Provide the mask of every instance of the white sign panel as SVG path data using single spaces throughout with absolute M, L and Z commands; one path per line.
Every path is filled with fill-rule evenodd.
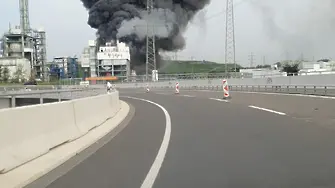
M 113 52 L 117 52 L 117 47 L 100 47 L 99 50 L 99 52 L 107 52 L 108 53 Z
M 99 52 L 98 54 L 97 52 L 97 57 L 99 60 L 110 59 L 130 59 L 130 54 L 126 52 Z
M 127 65 L 127 60 L 121 59 L 108 59 L 110 60 L 105 59 L 103 60 L 101 60 L 101 64 L 104 66 L 119 65 Z
M 80 85 L 83 86 L 88 86 L 89 85 L 89 81 L 80 81 Z

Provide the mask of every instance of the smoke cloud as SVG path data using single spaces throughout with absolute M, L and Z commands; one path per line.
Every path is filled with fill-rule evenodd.
M 189 22 L 193 19 L 196 13 L 201 10 L 210 3 L 210 0 L 154 0 L 154 9 L 149 15 L 146 11 L 146 0 L 81 0 L 85 8 L 87 8 L 89 12 L 88 24 L 93 28 L 97 29 L 98 44 L 102 44 L 108 41 L 119 39 L 120 42 L 124 42 L 130 47 L 131 57 L 131 64 L 133 68 L 140 67 L 145 63 L 146 43 L 147 32 L 150 35 L 155 35 L 156 41 L 157 66 L 159 67 L 159 51 L 175 51 L 183 49 L 185 46 L 185 41 L 183 34 L 187 27 Z
M 332 55 L 332 47 L 335 42 L 334 30 L 335 30 L 335 0 L 325 0 L 321 1 L 309 0 L 285 1 L 280 1 L 278 4 L 277 1 L 261 0 L 252 0 L 251 3 L 257 12 L 260 13 L 262 19 L 264 30 L 268 37 L 281 46 L 282 50 L 290 54 L 290 59 L 294 59 L 299 58 L 302 53 L 310 59 L 315 55 L 319 58 L 326 58 Z

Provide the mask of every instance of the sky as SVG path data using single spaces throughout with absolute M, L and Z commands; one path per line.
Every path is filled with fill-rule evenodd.
M 264 59 L 266 64 L 272 64 L 281 60 L 302 58 L 309 60 L 324 58 L 335 58 L 335 10 L 335 2 L 330 0 L 236 0 L 234 9 L 235 23 L 236 62 L 244 66 L 250 66 L 250 55 L 253 54 L 253 65 L 262 64 Z M 59 0 L 55 1 L 37 0 L 29 0 L 30 22 L 33 28 L 44 28 L 47 33 L 47 53 L 49 61 L 56 56 L 75 56 L 80 57 L 83 48 L 88 45 L 88 40 L 95 39 L 95 30 L 87 26 L 88 15 L 80 0 Z M 225 0 L 214 0 L 203 10 L 199 12 L 189 25 L 185 33 L 186 41 L 186 48 L 176 54 L 178 59 L 192 59 L 213 61 L 223 63 L 225 48 Z M 18 0 L 1 0 L 0 13 L 0 33 L 8 30 L 9 23 L 13 25 L 19 25 L 19 9 Z

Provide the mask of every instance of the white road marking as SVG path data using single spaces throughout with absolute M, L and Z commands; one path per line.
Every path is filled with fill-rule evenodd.
M 257 94 L 270 95 L 277 95 L 290 96 L 305 97 L 317 98 L 328 99 L 335 99 L 335 97 L 329 96 L 322 96 L 314 95 L 294 94 L 280 93 L 276 93 L 260 92 L 250 92 L 244 91 L 246 92 L 240 91 L 234 91 L 232 92 L 243 93 Z
M 166 95 L 171 95 L 168 93 L 157 93 L 155 94 Z
M 317 98 L 326 99 L 330 99 L 334 100 L 335 98 L 335 97 L 330 96 L 326 96 L 310 95 L 298 94 L 278 93 L 262 92 L 240 91 L 234 91 L 230 90 L 230 92 L 235 93 L 246 93 L 253 94 L 270 95 L 274 95 L 291 96 L 306 97 Z M 189 90 L 191 91 L 208 92 L 224 92 L 222 91 L 205 90 Z
M 194 97 L 196 96 L 188 95 L 182 95 L 180 96 L 189 97 Z
M 129 98 L 144 101 L 152 104 L 157 106 L 164 112 L 166 121 L 165 133 L 164 134 L 163 140 L 160 147 L 156 157 L 146 177 L 141 186 L 141 188 L 152 188 L 153 185 L 156 179 L 163 162 L 167 151 L 171 135 L 171 118 L 167 110 L 162 106 L 161 105 L 151 101 L 144 99 L 132 97 L 126 97 Z
M 209 99 L 218 101 L 223 102 L 229 103 L 229 101 L 227 100 L 215 98 L 209 98 Z
M 286 113 L 276 111 L 269 109 L 259 107 L 250 105 L 249 107 L 252 108 L 265 111 L 277 114 L 282 115 L 286 115 Z

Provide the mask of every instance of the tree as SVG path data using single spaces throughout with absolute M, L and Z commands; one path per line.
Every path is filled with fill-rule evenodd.
M 300 69 L 300 66 L 301 62 L 299 61 L 285 61 L 281 63 L 281 67 L 283 72 L 286 72 L 288 76 L 294 75 L 298 73 Z
M 2 70 L 2 79 L 4 82 L 8 82 L 10 78 L 10 72 L 9 68 L 5 66 Z
M 17 65 L 16 70 L 13 74 L 13 78 L 12 81 L 16 83 L 22 82 L 24 80 L 24 76 L 25 72 L 23 68 L 23 66 L 24 65 L 21 64 Z

